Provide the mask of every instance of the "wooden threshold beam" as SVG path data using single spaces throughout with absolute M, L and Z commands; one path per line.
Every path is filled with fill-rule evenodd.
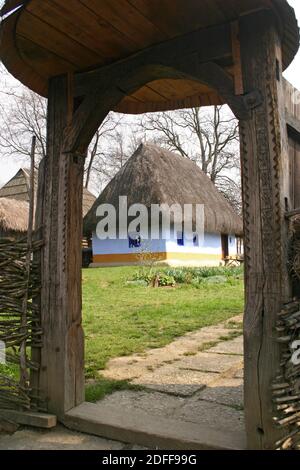
M 47 414 L 43 413 L 29 412 L 24 412 L 12 410 L 0 410 L 0 416 L 8 421 L 16 423 L 22 425 L 40 428 L 49 429 L 56 427 L 57 423 L 57 419 L 55 415 Z
M 131 410 L 122 408 L 118 408 L 103 404 L 84 403 L 66 413 L 62 420 L 63 424 L 70 429 L 111 439 L 156 449 L 201 450 L 246 450 L 246 437 L 244 433 L 240 432 L 225 431 L 197 424 L 174 420 L 152 415 L 137 409 Z

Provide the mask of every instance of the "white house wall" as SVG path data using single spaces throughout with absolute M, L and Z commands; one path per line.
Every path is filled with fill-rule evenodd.
M 202 246 L 194 246 L 193 240 L 188 240 L 186 236 L 184 246 L 179 246 L 176 239 L 163 240 L 165 239 L 142 241 L 141 247 L 137 248 L 129 248 L 129 244 L 128 240 L 99 240 L 94 233 L 93 237 L 93 247 L 94 265 L 124 265 L 141 263 L 143 258 L 143 254 L 153 253 L 156 258 L 157 262 L 162 262 L 169 265 L 190 266 L 219 266 L 222 262 L 221 234 L 213 234 L 205 233 Z M 235 235 L 229 235 L 228 239 L 229 247 L 229 256 L 235 256 L 237 252 L 236 241 Z
M 194 246 L 193 240 L 185 238 L 184 246 L 180 246 L 177 244 L 177 240 L 168 240 L 167 242 L 168 264 L 173 265 L 202 266 L 219 266 L 222 260 L 221 234 L 213 234 L 205 233 L 203 243 L 201 246 Z

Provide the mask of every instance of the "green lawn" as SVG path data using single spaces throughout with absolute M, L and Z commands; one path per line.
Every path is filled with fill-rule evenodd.
M 125 381 L 106 380 L 101 373 L 110 358 L 142 352 L 149 348 L 159 347 L 169 343 L 179 336 L 202 327 L 215 324 L 243 312 L 244 297 L 242 276 L 235 270 L 225 273 L 220 270 L 207 270 L 200 274 L 200 281 L 194 272 L 181 270 L 171 273 L 179 282 L 176 287 L 156 288 L 130 282 L 139 275 L 139 268 L 135 267 L 89 269 L 83 270 L 83 322 L 85 333 L 85 370 L 89 385 L 86 390 L 86 400 L 91 401 L 99 400 L 109 392 L 133 387 Z M 0 367 L 0 373 L 16 378 L 18 377 L 17 366 Z M 194 274 L 198 283 L 190 283 Z
M 110 358 L 142 352 L 149 348 L 158 347 L 168 344 L 175 338 L 187 332 L 206 326 L 218 323 L 242 312 L 244 300 L 243 287 L 243 281 L 230 276 L 227 281 L 220 284 L 214 284 L 204 283 L 197 286 L 185 284 L 181 284 L 174 288 L 153 288 L 140 285 L 128 284 L 127 281 L 133 278 L 139 268 L 133 267 L 121 268 L 83 269 L 83 320 L 86 338 L 86 351 L 85 355 L 86 369 L 86 378 L 91 379 L 99 379 L 99 371 L 104 368 Z

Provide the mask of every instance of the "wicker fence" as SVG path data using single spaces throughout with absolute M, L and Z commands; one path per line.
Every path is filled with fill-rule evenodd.
M 300 305 L 299 294 L 294 300 L 285 305 L 279 313 L 276 327 L 277 333 L 277 340 L 281 346 L 281 361 L 277 376 L 272 386 L 273 402 L 275 407 L 276 415 L 274 418 L 276 425 L 282 429 L 284 437 L 276 444 L 276 448 L 283 450 L 300 450 L 300 365 L 298 360 L 294 360 L 294 356 L 298 356 L 295 347 L 298 348 L 298 343 L 300 339 Z M 300 216 L 298 215 L 290 219 L 290 251 L 289 268 L 299 290 L 300 272 Z
M 0 365 L 0 409 L 34 410 L 43 409 L 38 397 L 38 390 L 33 390 L 30 386 L 30 371 L 39 369 L 39 364 L 32 360 L 32 348 L 41 348 L 41 337 L 42 333 L 40 325 L 39 298 L 40 285 L 39 264 L 35 258 L 42 245 L 42 241 L 32 241 L 29 253 L 27 239 L 16 241 L 0 239 L 0 340 L 6 349 L 6 365 Z

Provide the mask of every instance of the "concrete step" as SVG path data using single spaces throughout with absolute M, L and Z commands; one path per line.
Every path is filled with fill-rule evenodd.
M 246 450 L 246 438 L 245 433 L 228 431 L 224 432 L 217 429 L 210 429 L 206 426 L 202 426 L 193 423 L 154 416 L 139 410 L 128 410 L 100 404 L 84 403 L 79 406 L 66 413 L 62 420 L 63 424 L 70 429 L 110 439 L 147 447 L 151 449 L 178 450 Z

